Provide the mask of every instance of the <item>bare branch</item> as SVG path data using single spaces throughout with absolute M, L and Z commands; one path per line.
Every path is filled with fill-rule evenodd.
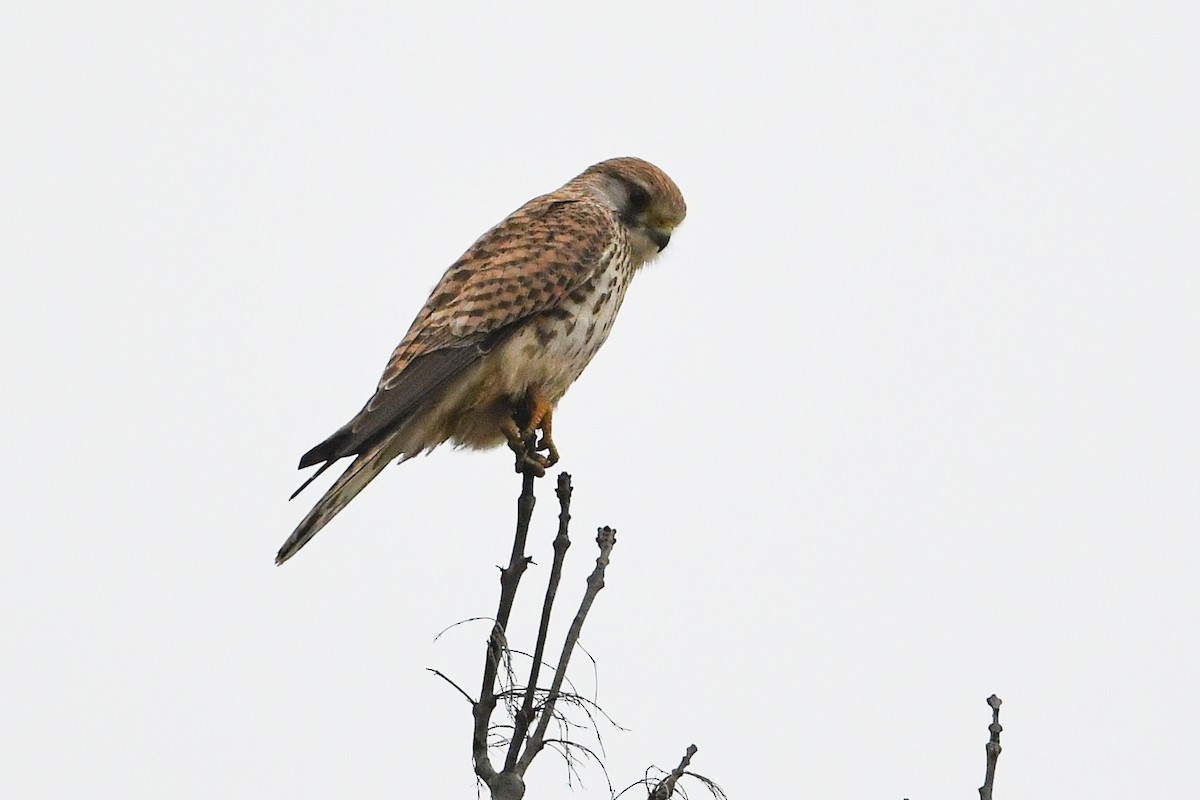
M 513 656 L 521 656 L 527 658 L 532 659 L 532 655 L 515 647 L 507 646 L 505 652 L 510 658 Z M 506 693 L 520 694 L 523 699 L 524 687 L 515 686 L 515 682 L 511 684 L 511 688 L 497 694 L 498 699 L 504 697 Z M 568 675 L 564 680 L 564 684 L 573 692 L 578 693 L 575 684 Z M 554 667 L 547 661 L 543 659 L 540 666 L 553 670 Z M 577 649 L 583 650 L 582 645 L 577 644 Z M 541 688 L 537 691 L 544 691 Z
M 606 526 L 598 529 L 596 540 L 599 550 L 594 569 L 588 579 L 584 596 L 564 642 L 552 684 L 536 728 L 518 762 L 518 772 L 522 775 L 542 748 L 546 730 L 553 713 L 570 660 L 588 613 L 599 592 L 604 586 L 604 576 L 616 539 L 616 530 Z
M 495 621 L 492 617 L 482 616 L 463 619 L 450 625 L 443 629 L 434 637 L 433 642 L 439 641 L 441 637 L 451 630 L 459 626 L 473 622 L 480 621 L 490 621 L 494 623 Z
M 992 710 L 992 721 L 989 727 L 989 742 L 985 745 L 986 755 L 986 769 L 984 785 L 979 788 L 980 800 L 992 800 L 992 794 L 996 767 L 1001 750 L 1000 735 L 1002 728 L 999 722 L 999 711 L 1002 701 L 999 697 L 993 694 L 985 701 Z
M 697 747 L 693 744 L 687 748 L 684 756 L 677 767 L 655 786 L 648 796 L 648 800 L 667 800 L 675 793 L 675 785 L 686 772 L 692 758 L 697 751 Z
M 430 672 L 440 677 L 461 693 L 474 708 L 474 706 L 476 701 L 464 690 L 455 682 L 439 670 L 432 668 L 425 668 Z
M 552 608 L 560 580 L 566 552 L 570 545 L 568 530 L 571 517 L 569 511 L 572 491 L 571 478 L 568 473 L 563 472 L 558 475 L 556 492 L 560 507 L 558 531 L 553 544 L 554 556 L 545 594 L 537 638 L 528 682 L 522 707 L 515 716 L 515 733 L 505 761 L 505 769 L 513 769 L 517 764 L 526 733 L 536 714 L 534 703 L 540 669 L 542 665 L 551 617 Z
M 702 775 L 687 770 L 692 758 L 697 751 L 696 745 L 690 745 L 679 765 L 669 773 L 657 767 L 647 768 L 644 778 L 627 786 L 614 796 L 613 800 L 618 800 L 637 786 L 641 786 L 648 790 L 648 800 L 667 800 L 672 797 L 678 796 L 687 800 L 688 795 L 681 786 L 677 785 L 683 776 L 687 776 L 701 783 L 716 800 L 728 800 L 727 794 L 717 783 Z M 661 773 L 664 777 L 658 780 L 651 777 L 652 773 Z
M 616 530 L 606 527 L 597 530 L 598 554 L 578 608 L 562 644 L 556 665 L 545 660 L 553 607 L 561 580 L 569 539 L 571 480 L 567 472 L 559 475 L 557 491 L 560 509 L 557 535 L 553 542 L 554 557 L 545 591 L 535 647 L 532 654 L 512 648 L 508 640 L 508 627 L 520 581 L 532 560 L 525 551 L 535 499 L 533 491 L 536 470 L 530 465 L 523 473 L 522 488 L 517 505 L 517 523 L 509 565 L 500 569 L 501 596 L 488 640 L 480 693 L 476 701 L 460 686 L 437 669 L 427 669 L 450 684 L 473 705 L 472 753 L 476 777 L 487 787 L 493 800 L 522 800 L 525 793 L 524 774 L 538 754 L 547 746 L 563 755 L 568 773 L 568 786 L 579 777 L 580 754 L 600 764 L 612 795 L 612 785 L 600 754 L 570 738 L 590 728 L 602 754 L 605 746 L 597 722 L 599 717 L 620 728 L 593 700 L 578 694 L 566 671 L 577 647 L 592 661 L 594 684 L 598 685 L 595 660 L 579 643 L 583 625 L 605 581 L 605 575 L 616 540 Z M 726 800 L 724 793 L 713 781 L 686 770 L 697 749 L 692 745 L 677 768 L 668 773 L 654 767 L 638 785 L 646 786 L 651 800 L 687 796 L 679 780 L 686 775 L 700 782 L 718 800 Z M 514 657 L 529 659 L 529 679 L 523 687 L 517 679 Z M 510 725 L 491 722 L 499 703 L 514 724 Z M 504 765 L 498 770 L 489 756 L 492 751 L 505 750 Z M 538 686 L 543 671 L 554 673 L 548 689 Z M 577 722 L 567 716 L 581 710 L 587 722 Z M 556 736 L 546 737 L 552 723 Z M 665 776 L 654 782 L 652 772 Z
M 565 739 L 546 739 L 542 744 L 558 749 L 558 751 L 568 763 L 569 767 L 574 771 L 575 778 L 582 784 L 582 777 L 574 766 L 570 755 L 573 748 L 581 751 L 599 766 L 608 786 L 610 797 L 614 792 L 610 777 L 603 759 L 591 749 L 581 744 Z
M 572 689 L 571 691 L 560 691 L 559 696 L 559 701 L 568 703 L 578 708 L 587 716 L 594 734 L 600 740 L 599 728 L 595 714 L 599 714 L 607 724 L 621 731 L 628 731 L 629 729 L 616 722 L 607 712 L 592 699 L 579 694 Z M 497 699 L 505 699 L 510 696 L 515 697 L 519 696 L 523 699 L 529 687 L 513 687 L 497 694 Z M 537 689 L 538 695 L 544 698 L 549 694 L 549 689 Z M 578 723 L 571 723 L 576 727 L 583 729 L 589 727 Z M 543 704 L 537 704 L 534 711 L 540 713 Z M 569 678 L 564 683 L 570 687 L 571 682 Z
M 487 647 L 481 691 L 473 709 L 474 723 L 472 751 L 476 775 L 487 785 L 495 798 L 506 797 L 521 798 L 524 792 L 523 783 L 518 775 L 513 774 L 510 781 L 497 773 L 488 756 L 488 736 L 489 722 L 496 704 L 495 683 L 498 668 L 504 657 L 505 635 L 519 581 L 530 560 L 525 555 L 525 546 L 535 501 L 533 490 L 536 476 L 531 469 L 523 473 L 522 490 L 518 500 L 518 518 L 509 565 L 501 570 L 501 592 L 496 619 Z

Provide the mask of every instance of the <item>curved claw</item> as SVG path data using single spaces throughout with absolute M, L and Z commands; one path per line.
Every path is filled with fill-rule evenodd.
M 547 468 L 559 462 L 559 452 L 552 439 L 553 406 L 544 399 L 540 391 L 531 387 L 528 391 L 525 401 L 528 409 L 514 408 L 512 415 L 502 421 L 501 428 L 510 448 L 515 454 L 515 471 L 519 473 L 530 472 L 538 477 L 543 477 Z M 521 410 L 528 410 L 527 423 L 519 428 L 517 423 L 524 415 Z M 540 442 L 536 436 L 539 430 L 543 434 Z M 546 451 L 548 455 L 542 456 L 538 451 Z
M 558 462 L 560 457 L 558 450 L 553 441 L 549 436 L 543 436 L 534 449 L 537 451 L 547 451 L 547 455 L 545 458 L 547 467 L 552 466 Z
M 522 474 L 529 470 L 537 477 L 545 477 L 546 467 L 551 466 L 552 462 L 536 453 L 530 454 L 523 453 L 516 456 L 515 471 Z

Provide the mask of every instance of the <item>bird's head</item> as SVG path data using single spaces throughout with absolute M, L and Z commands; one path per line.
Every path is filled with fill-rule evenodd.
M 589 168 L 577 180 L 585 182 L 595 188 L 614 209 L 628 230 L 636 261 L 641 262 L 649 260 L 666 247 L 674 230 L 686 217 L 686 204 L 678 187 L 661 169 L 646 161 L 631 156 L 603 161 Z

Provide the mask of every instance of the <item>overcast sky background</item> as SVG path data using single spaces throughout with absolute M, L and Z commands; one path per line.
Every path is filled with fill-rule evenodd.
M 610 341 L 559 408 L 555 434 L 575 483 L 574 539 L 557 629 L 562 630 L 593 560 L 596 525 L 620 530 L 608 581 L 583 634 L 598 664 L 600 704 L 629 731 L 605 734 L 613 782 L 621 786 L 699 746 L 693 766 L 735 797 L 965 798 L 982 783 L 989 693 L 1004 698 L 997 798 L 1185 797 L 1196 791 L 1200 442 L 1200 179 L 1196 3 L 999 2 L 707 4 L 612 2 L 587 7 L 360 3 L 6 3 L 0 24 L 0 232 L 5 516 L 0 574 L 0 795 L 7 797 L 331 798 L 474 797 L 468 704 L 424 668 L 437 667 L 475 691 L 488 625 L 445 626 L 495 612 L 497 564 L 507 559 L 518 483 L 508 452 L 439 452 L 386 472 L 294 560 L 276 569 L 271 558 L 320 490 L 289 503 L 298 456 L 354 414 L 440 273 L 488 226 L 604 157 L 638 154 L 667 170 L 686 194 L 690 215 L 662 259 L 636 279 Z M 555 522 L 552 482 L 544 481 L 514 638 L 529 643 Z M 547 751 L 529 773 L 529 798 L 565 797 L 563 764 Z M 606 797 L 603 776 L 594 769 L 574 797 Z

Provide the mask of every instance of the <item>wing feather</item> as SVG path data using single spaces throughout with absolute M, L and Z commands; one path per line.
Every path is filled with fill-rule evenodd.
M 380 388 L 395 385 L 411 363 L 422 354 L 454 346 L 474 336 L 486 335 L 550 309 L 605 267 L 604 251 L 610 246 L 619 223 L 613 211 L 595 201 L 554 199 L 554 194 L 534 199 L 476 241 L 445 273 L 402 342 L 395 350 L 380 380 Z
M 303 455 L 299 465 L 301 469 L 322 462 L 330 463 L 346 456 L 359 453 L 378 436 L 397 427 L 432 394 L 465 369 L 487 351 L 483 345 L 467 345 L 428 353 L 411 362 L 405 379 L 392 389 L 379 389 L 356 416 L 326 439 Z

